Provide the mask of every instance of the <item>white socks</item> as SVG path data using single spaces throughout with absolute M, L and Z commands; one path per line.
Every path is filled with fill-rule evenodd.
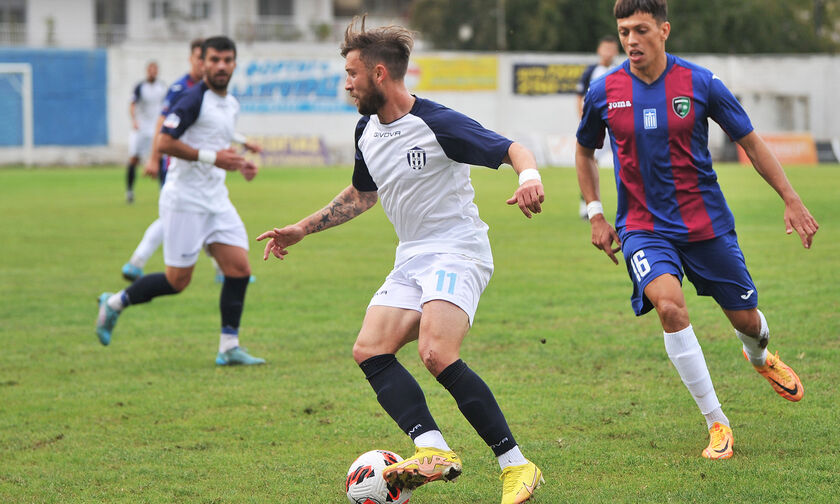
M 706 422 L 710 425 L 708 416 L 715 416 L 715 420 L 728 425 L 728 419 L 724 422 L 718 418 L 727 419 L 720 410 L 721 405 L 717 398 L 703 354 L 691 325 L 675 333 L 664 333 L 664 341 L 667 354 L 679 373 L 682 380 L 691 394 L 703 415 L 708 417 Z
M 414 444 L 418 447 L 430 447 L 446 451 L 451 451 L 451 449 L 443 438 L 442 433 L 438 430 L 430 430 L 414 438 Z
M 109 307 L 114 310 L 118 312 L 122 311 L 126 305 L 125 292 L 126 291 L 122 290 L 110 296 L 106 302 Z
M 430 430 L 414 438 L 414 444 L 418 447 L 429 447 L 451 452 L 451 449 L 443 437 L 439 430 Z M 527 461 L 521 452 L 518 446 L 515 446 L 503 454 L 497 457 L 500 466 L 502 470 L 509 466 L 521 465 L 527 463 Z
M 528 462 L 523 455 L 517 445 L 501 455 L 497 457 L 501 469 L 503 470 L 508 467 L 526 464 Z
M 145 232 L 141 241 L 138 245 L 129 262 L 133 265 L 139 268 L 143 268 L 148 260 L 160 246 L 163 241 L 163 226 L 161 220 L 157 219 L 149 225 Z
M 766 348 L 769 337 L 769 329 L 765 317 L 761 311 L 757 309 L 761 324 L 759 336 L 755 337 L 744 334 L 736 329 L 735 331 L 737 336 L 743 343 L 743 350 L 752 364 L 756 366 L 762 366 L 766 364 L 767 353 Z
M 223 330 L 220 334 L 219 352 L 222 353 L 239 346 L 238 333 L 227 333 Z

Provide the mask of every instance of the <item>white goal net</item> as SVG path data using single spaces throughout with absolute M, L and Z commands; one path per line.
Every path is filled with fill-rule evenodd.
M 27 165 L 32 164 L 33 148 L 33 118 L 32 95 L 32 69 L 30 64 L 24 63 L 0 63 L 0 161 L 7 163 L 21 163 Z

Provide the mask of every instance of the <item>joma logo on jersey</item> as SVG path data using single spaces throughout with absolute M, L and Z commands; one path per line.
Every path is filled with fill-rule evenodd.
M 632 107 L 632 105 L 631 101 L 627 100 L 623 101 L 612 102 L 608 103 L 608 110 L 623 108 L 627 108 Z
M 407 155 L 407 160 L 409 167 L 413 170 L 421 170 L 425 166 L 426 162 L 426 153 L 422 148 L 414 147 L 408 150 Z
M 378 131 L 373 133 L 373 137 L 376 138 L 389 138 L 399 136 L 401 135 L 401 131 L 387 132 L 378 132 Z

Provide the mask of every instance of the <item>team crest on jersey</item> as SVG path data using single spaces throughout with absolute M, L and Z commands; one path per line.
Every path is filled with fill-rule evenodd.
M 681 118 L 685 118 L 690 112 L 691 108 L 691 98 L 684 96 L 681 96 L 673 98 L 672 103 L 672 107 L 674 112 L 677 116 Z
M 178 127 L 180 123 L 180 117 L 174 113 L 169 113 L 171 114 L 167 115 L 162 125 L 167 128 L 173 129 Z
M 407 159 L 408 163 L 412 170 L 420 170 L 425 166 L 426 162 L 426 154 L 424 149 L 416 146 L 408 150 L 407 155 Z

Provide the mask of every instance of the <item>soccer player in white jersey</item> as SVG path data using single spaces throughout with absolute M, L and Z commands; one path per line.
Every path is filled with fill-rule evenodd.
M 526 148 L 482 127 L 475 121 L 442 105 L 411 95 L 403 83 L 413 42 L 410 31 L 396 26 L 364 30 L 364 18 L 358 30 L 356 18 L 347 29 L 341 52 L 346 59 L 346 87 L 362 116 L 356 128 L 355 167 L 351 184 L 324 208 L 295 224 L 262 233 L 257 240 L 268 240 L 263 259 L 272 254 L 281 259 L 288 253 L 287 248 L 311 234 L 346 222 L 372 207 L 379 199 L 399 238 L 394 268 L 372 298 L 352 352 L 384 409 L 416 445 L 415 455 L 382 471 L 389 485 L 410 489 L 431 481 L 453 479 L 463 471 L 460 457 L 451 450 L 433 419 L 417 381 L 396 359 L 395 353 L 408 342 L 417 340 L 420 357 L 429 371 L 453 396 L 460 410 L 497 457 L 502 470 L 503 504 L 525 502 L 542 482 L 541 471 L 523 456 L 493 395 L 486 383 L 459 358 L 461 344 L 472 322 L 479 299 L 492 274 L 494 266 L 485 224 L 479 217 L 469 176 L 470 164 L 497 168 L 502 162 L 512 164 L 521 184 L 507 203 L 516 204 L 527 217 L 540 212 L 544 194 L 534 156 Z
M 102 345 L 108 345 L 119 314 L 128 306 L 147 302 L 156 297 L 181 292 L 189 284 L 196 260 L 205 246 L 218 262 L 225 275 L 221 292 L 220 307 L 222 323 L 217 364 L 261 364 L 266 361 L 251 356 L 239 346 L 238 331 L 250 274 L 247 233 L 241 219 L 230 201 L 225 183 L 226 171 L 239 171 L 248 182 L 256 176 L 258 167 L 228 148 L 235 135 L 235 123 L 239 110 L 238 101 L 226 91 L 236 64 L 236 47 L 231 39 L 219 36 L 206 39 L 202 47 L 202 56 L 205 72 L 203 81 L 185 93 L 174 105 L 164 121 L 158 143 L 161 152 L 174 158 L 161 193 L 159 205 L 164 234 L 164 259 L 166 272 L 144 275 L 126 289 L 115 294 L 103 293 L 100 297 L 96 331 Z
M 132 122 L 132 129 L 129 141 L 130 158 L 127 166 L 126 191 L 126 201 L 131 204 L 134 200 L 134 185 L 136 174 L 136 167 L 140 159 L 148 155 L 152 146 L 152 140 L 155 134 L 155 127 L 157 118 L 167 91 L 166 85 L 157 78 L 158 72 L 158 66 L 156 62 L 148 62 L 146 69 L 146 79 L 135 86 L 130 107 L 130 114 Z
M 168 114 L 170 109 L 181 95 L 203 79 L 204 72 L 202 54 L 203 39 L 193 39 L 190 44 L 190 55 L 189 59 L 190 71 L 172 84 L 169 88 L 158 114 L 151 143 L 151 150 L 144 171 L 144 175 L 159 178 L 161 185 L 165 182 L 165 177 L 168 159 L 164 159 L 157 146 L 157 141 L 164 119 Z M 133 282 L 143 275 L 143 269 L 146 263 L 163 242 L 163 228 L 160 218 L 156 218 L 146 229 L 142 238 L 129 260 L 121 268 L 122 276 L 128 281 Z

